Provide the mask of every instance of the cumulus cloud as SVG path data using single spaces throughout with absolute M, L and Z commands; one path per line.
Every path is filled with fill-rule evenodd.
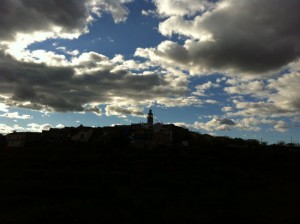
M 53 128 L 53 126 L 49 124 L 44 124 L 30 123 L 23 127 L 22 127 L 18 125 L 9 126 L 4 124 L 0 124 L 0 133 L 4 134 L 8 134 L 14 132 L 14 131 L 19 132 L 40 132 L 50 130 L 48 129 Z M 64 125 L 60 124 L 55 127 L 56 128 L 64 128 Z
M 0 54 L 0 95 L 5 96 L 2 101 L 6 106 L 14 106 L 47 111 L 93 111 L 102 114 L 96 106 L 100 104 L 122 103 L 134 105 L 144 105 L 154 101 L 163 105 L 170 104 L 167 97 L 172 97 L 171 102 L 177 101 L 181 105 L 191 105 L 193 102 L 198 104 L 197 99 L 192 97 L 184 99 L 179 98 L 188 91 L 187 86 L 188 81 L 183 74 L 178 71 L 135 74 L 127 70 L 121 70 L 110 60 L 106 56 L 93 52 L 89 52 L 80 55 L 65 66 L 57 66 L 41 64 L 33 62 L 21 62 L 5 54 Z
M 202 12 L 206 10 L 213 5 L 209 1 L 205 0 L 166 0 L 162 1 L 158 0 L 153 0 L 156 5 L 158 14 L 164 16 L 179 16 L 190 15 L 190 16 L 194 15 L 199 12 Z
M 150 48 L 143 51 L 139 48 L 138 55 L 143 55 L 154 61 L 160 61 L 164 64 L 170 64 L 175 63 L 179 65 L 193 73 L 200 73 L 214 71 L 219 71 L 231 73 L 256 74 L 265 74 L 277 71 L 299 58 L 300 54 L 300 34 L 299 29 L 297 29 L 300 18 L 298 11 L 300 4 L 298 0 L 287 0 L 284 4 L 279 0 L 264 0 L 263 2 L 258 0 L 226 0 L 216 2 L 213 8 L 190 18 L 184 16 L 195 12 L 188 8 L 192 3 L 183 4 L 183 1 L 169 1 L 165 1 L 157 2 L 157 11 L 169 17 L 159 25 L 159 31 L 163 34 L 169 36 L 175 34 L 183 36 L 187 38 L 186 42 L 182 45 L 175 42 L 165 42 L 156 48 Z M 173 3 L 168 12 L 166 5 Z M 176 11 L 172 12 L 173 7 Z M 200 10 L 195 7 L 196 11 Z
M 135 107 L 122 107 L 115 105 L 107 105 L 105 109 L 107 117 L 108 116 L 118 116 L 123 117 L 128 115 L 139 116 L 144 116 L 143 108 Z
M 8 108 L 7 105 L 3 104 L 5 103 L 0 103 L 0 111 L 3 112 L 8 112 Z M 0 97 L 0 99 L 1 99 L 1 98 Z
M 50 130 L 48 129 L 53 128 L 53 126 L 49 124 L 41 124 L 31 123 L 27 125 L 26 131 L 33 132 L 40 132 Z
M 236 123 L 231 120 L 227 118 L 222 118 L 224 119 L 216 119 L 217 123 L 222 124 L 220 125 L 225 125 L 234 126 L 235 124 Z
M 203 101 L 206 102 L 208 104 L 218 104 L 218 101 L 210 99 L 208 100 Z
M 237 123 L 236 127 L 242 130 L 251 131 L 259 131 L 261 130 L 260 125 L 268 122 L 262 122 L 261 120 L 254 117 L 247 117 L 238 120 Z
M 268 87 L 273 93 L 270 97 L 270 101 L 274 102 L 275 105 L 279 108 L 283 110 L 292 111 L 300 111 L 300 73 L 298 72 L 294 72 L 292 73 L 283 75 L 277 79 L 273 79 L 269 81 L 269 83 Z
M 270 79 L 266 82 L 260 81 L 247 81 L 242 82 L 229 80 L 230 81 L 226 82 L 231 84 L 231 86 L 224 88 L 224 91 L 229 94 L 242 95 L 246 95 L 254 97 L 255 101 L 250 101 L 234 99 L 232 102 L 237 110 L 237 112 L 227 111 L 227 115 L 234 116 L 257 116 L 255 115 L 276 117 L 285 116 L 294 116 L 299 114 L 300 108 L 300 72 L 293 72 L 284 74 L 277 78 Z
M 202 96 L 206 96 L 206 92 L 212 88 L 216 88 L 220 86 L 219 84 L 215 84 L 210 81 L 207 81 L 209 82 L 199 85 L 195 86 L 196 91 L 192 93 L 195 95 Z
M 266 92 L 265 89 L 265 85 L 263 81 L 259 80 L 250 80 L 252 81 L 237 82 L 239 81 L 231 82 L 233 81 L 228 81 L 228 83 L 233 83 L 234 85 L 224 88 L 224 91 L 228 93 L 229 94 L 234 94 L 249 95 L 253 95 L 257 97 L 262 96 L 264 96 Z
M 278 121 L 278 122 L 274 127 L 277 131 L 282 132 L 286 132 L 289 128 L 288 124 L 284 121 Z
M 226 118 L 213 118 L 213 119 L 207 122 L 201 122 L 197 121 L 193 124 L 193 128 L 198 129 L 209 131 L 230 131 L 232 127 L 233 127 L 236 125 L 234 121 L 230 119 Z
M 260 131 L 261 129 L 260 125 L 269 125 L 273 126 L 275 131 L 281 132 L 285 132 L 288 131 L 289 127 L 287 123 L 285 121 L 281 120 L 268 119 L 264 118 L 254 117 L 247 117 L 239 120 L 237 120 L 237 123 L 236 128 L 249 131 Z
M 203 103 L 203 101 L 202 101 L 196 97 L 192 96 L 187 96 L 185 97 L 160 97 L 156 98 L 153 102 L 159 105 L 161 105 L 167 107 L 179 107 L 196 106 L 201 106 Z
M 32 119 L 32 116 L 30 115 L 24 115 L 26 114 L 22 115 L 18 115 L 20 114 L 17 112 L 13 112 L 11 113 L 5 113 L 0 115 L 0 117 L 8 118 L 13 119 L 24 119 L 22 120 Z
M 78 50 L 70 51 L 65 47 L 53 44 L 61 54 L 41 49 L 31 51 L 25 48 L 32 43 L 52 38 L 75 38 L 88 31 L 88 25 L 97 17 L 101 17 L 101 13 L 110 13 L 116 23 L 125 21 L 129 12 L 125 4 L 133 0 L 89 0 L 81 1 L 67 0 L 62 2 L 57 0 L 40 2 L 36 0 L 30 1 L 25 0 L 15 1 L 3 0 L 0 4 L 0 9 L 6 9 L 0 12 L 0 90 L 3 112 L 8 112 L 6 108 L 10 106 L 20 107 L 50 112 L 55 111 L 65 112 L 70 111 L 89 111 L 101 115 L 100 104 L 124 106 L 148 105 L 154 103 L 164 106 L 183 106 L 198 105 L 202 103 L 195 97 L 182 98 L 189 93 L 187 75 L 179 69 L 171 68 L 159 68 L 153 69 L 156 65 L 152 63 L 124 59 L 123 55 L 117 55 L 112 59 L 102 54 L 95 52 L 85 52 L 81 54 Z M 63 54 L 68 54 L 73 57 L 68 58 Z
M 280 116 L 289 115 L 289 111 L 283 110 L 279 108 L 273 103 L 265 101 L 252 102 L 246 101 L 232 100 L 235 105 L 235 106 L 238 111 L 236 112 L 229 112 L 228 115 L 233 116 L 257 116 L 255 115 L 264 116 L 271 116 L 275 117 L 276 116 Z
M 183 122 L 177 122 L 176 125 L 189 128 L 190 129 L 198 130 L 202 130 L 212 133 L 210 132 L 221 131 L 229 131 L 233 129 L 246 131 L 250 131 L 257 132 L 261 130 L 263 125 L 274 127 L 274 130 L 272 127 L 270 130 L 281 132 L 285 132 L 288 131 L 289 127 L 287 123 L 285 121 L 281 120 L 269 119 L 257 117 L 247 117 L 233 120 L 228 118 L 221 118 L 213 117 L 212 119 L 206 122 L 203 122 L 197 121 L 192 124 L 188 124 Z
M 0 4 L 0 48 L 4 49 L 8 53 L 19 59 L 23 59 L 27 53 L 23 51 L 32 43 L 44 41 L 50 38 L 57 38 L 74 39 L 85 33 L 89 32 L 88 25 L 91 24 L 96 17 L 101 17 L 102 12 L 111 14 L 115 22 L 117 23 L 125 21 L 129 12 L 125 4 L 133 0 L 113 0 L 109 1 L 105 0 L 84 0 L 80 1 L 74 0 L 66 0 L 62 1 L 58 0 L 47 0 L 43 1 L 35 0 L 21 0 L 17 1 L 3 0 Z M 76 50 L 75 52 L 67 52 L 70 54 L 77 54 Z
M 0 123 L 0 133 L 2 134 L 6 134 L 14 132 L 13 131 L 19 130 L 23 129 L 21 127 L 17 125 L 11 126 L 9 126 L 5 124 Z
M 120 22 L 125 20 L 128 14 L 128 9 L 123 5 L 131 0 L 114 0 L 110 1 L 102 0 L 85 0 L 81 1 L 75 0 L 66 0 L 62 1 L 58 0 L 48 0 L 44 1 L 34 0 L 20 0 L 16 1 L 6 0 L 2 0 L 0 4 L 1 11 L 0 16 L 0 39 L 5 40 L 9 40 L 15 38 L 15 33 L 30 33 L 38 31 L 46 31 L 46 32 L 58 30 L 62 33 L 80 33 L 87 28 L 87 23 L 92 20 L 92 16 L 96 14 L 100 16 L 102 12 L 107 12 L 111 14 L 116 22 Z
M 46 31 L 53 30 L 56 28 L 60 28 L 62 32 L 70 33 L 74 32 L 77 33 L 86 27 L 86 20 L 89 15 L 87 4 L 87 1 L 80 1 L 72 0 L 60 1 L 56 0 L 52 1 L 44 1 L 42 2 L 37 0 L 29 1 L 23 0 L 17 1 L 3 0 L 0 4 L 1 11 L 0 18 L 1 23 L 0 27 L 0 38 L 3 40 L 10 40 L 15 38 L 16 33 L 30 33 L 38 31 Z
M 57 47 L 56 49 L 64 53 L 72 56 L 76 56 L 79 55 L 80 52 L 77 50 L 67 50 L 67 48 L 62 46 L 61 47 Z
M 63 124 L 59 124 L 54 128 L 63 129 L 65 126 Z
M 229 112 L 233 110 L 233 108 L 229 106 L 225 106 L 227 107 L 223 107 L 222 110 L 224 112 Z

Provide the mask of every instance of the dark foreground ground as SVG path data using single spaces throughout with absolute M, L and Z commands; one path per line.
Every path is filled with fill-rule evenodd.
M 283 150 L 213 149 L 183 150 L 158 149 L 148 150 L 138 149 L 107 150 L 83 149 L 0 149 L 0 224 L 19 223 L 25 224 L 40 223 L 140 223 L 252 223 L 300 223 L 300 152 Z

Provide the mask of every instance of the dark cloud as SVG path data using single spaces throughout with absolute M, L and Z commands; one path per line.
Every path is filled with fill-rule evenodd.
M 218 121 L 220 125 L 225 125 L 234 126 L 235 124 L 235 122 L 227 118 L 222 118 L 224 119 L 217 119 L 217 121 Z
M 14 36 L 17 32 L 30 33 L 34 31 L 40 31 L 51 30 L 53 26 L 57 26 L 62 27 L 64 32 L 70 32 L 83 29 L 85 27 L 87 18 L 89 13 L 86 4 L 87 1 L 69 0 L 47 0 L 43 1 L 37 0 L 20 0 L 16 1 L 6 0 L 0 0 L 0 39 L 5 39 L 9 40 L 14 38 Z
M 181 95 L 185 90 L 181 88 L 163 88 L 170 85 L 170 81 L 166 81 L 163 75 L 156 74 L 140 75 L 133 74 L 124 70 L 116 70 L 112 64 L 110 69 L 102 69 L 99 65 L 97 71 L 82 73 L 84 74 L 76 74 L 74 67 L 58 67 L 26 62 L 20 62 L 10 57 L 0 53 L 0 96 L 7 96 L 1 99 L 8 105 L 28 108 L 61 111 L 97 111 L 97 107 L 92 107 L 87 105 L 96 103 L 103 104 L 111 104 L 117 98 L 130 101 L 138 104 L 145 100 L 154 99 L 158 97 L 165 97 L 177 95 Z
M 122 107 L 118 106 L 108 105 L 106 108 L 106 113 L 108 116 L 113 115 L 122 116 L 131 115 L 140 116 L 144 116 L 144 113 L 142 108 L 132 107 Z
M 300 19 L 300 15 L 298 10 L 300 7 L 300 2 L 296 0 L 287 0 L 284 4 L 278 0 L 270 0 L 260 1 L 256 0 L 238 1 L 231 1 L 232 6 L 219 12 L 214 14 L 203 23 L 203 26 L 215 36 L 216 42 L 206 47 L 200 47 L 199 51 L 201 56 L 208 57 L 212 66 L 221 67 L 236 67 L 241 70 L 253 72 L 262 72 L 279 68 L 296 59 L 300 53 L 299 49 L 300 45 L 300 31 L 297 24 Z
M 232 69 L 239 72 L 258 73 L 262 73 L 278 69 L 299 58 L 300 54 L 300 31 L 299 27 L 300 15 L 299 11 L 300 5 L 300 1 L 296 0 L 288 0 L 283 2 L 280 0 L 226 0 L 219 2 L 223 5 L 206 14 L 196 17 L 192 20 L 187 20 L 176 18 L 171 18 L 165 21 L 160 27 L 161 32 L 168 34 L 177 33 L 181 35 L 189 36 L 195 39 L 186 43 L 184 47 L 186 48 L 188 55 L 188 64 L 200 69 L 217 69 L 221 70 Z M 158 55 L 161 51 L 166 57 L 178 62 L 179 59 L 177 55 L 181 55 L 183 50 L 179 47 L 172 47 L 173 51 L 166 49 L 158 49 Z M 206 34 L 211 34 L 213 39 L 208 41 L 197 41 Z M 186 64 L 186 59 L 182 62 Z
M 123 5 L 131 0 L 113 0 L 109 1 L 103 0 L 29 0 L 0 0 L 0 40 L 10 41 L 15 39 L 15 35 L 19 33 L 32 34 L 30 33 L 38 31 L 45 32 L 49 32 L 53 31 L 58 32 L 57 35 L 66 34 L 77 35 L 86 31 L 88 23 L 91 22 L 91 17 L 99 16 L 101 13 L 105 12 L 110 13 L 113 17 L 115 22 L 120 22 L 125 20 L 129 10 Z M 53 29 L 55 27 L 59 27 L 59 31 Z
M 234 121 L 230 119 L 226 118 L 213 118 L 213 119 L 205 123 L 203 122 L 198 122 L 198 121 L 193 124 L 193 128 L 206 130 L 209 131 L 216 131 L 214 130 L 221 131 L 230 131 L 232 127 L 235 127 L 236 125 Z
M 101 114 L 97 104 L 119 105 L 116 112 L 125 114 L 133 109 L 133 114 L 141 114 L 132 107 L 121 110 L 126 103 L 134 105 L 149 104 L 150 101 L 156 101 L 158 96 L 166 104 L 168 96 L 173 99 L 186 93 L 188 81 L 178 76 L 170 80 L 170 75 L 162 72 L 159 68 L 157 72 L 141 74 L 135 66 L 135 73 L 128 71 L 134 67 L 129 68 L 125 67 L 126 62 L 122 58 L 117 64 L 105 56 L 94 52 L 87 52 L 72 58 L 68 61 L 62 55 L 58 55 L 53 52 L 24 50 L 32 43 L 51 38 L 69 38 L 78 36 L 87 30 L 87 26 L 91 21 L 93 17 L 100 17 L 103 12 L 111 14 L 115 22 L 120 22 L 124 20 L 129 12 L 125 5 L 132 0 L 79 0 L 19 0 L 15 1 L 3 0 L 0 3 L 0 100 L 7 106 L 11 106 L 50 111 L 90 111 Z M 34 37 L 34 32 L 48 32 Z M 23 40 L 17 34 L 28 34 Z M 119 65 L 124 62 L 124 66 Z

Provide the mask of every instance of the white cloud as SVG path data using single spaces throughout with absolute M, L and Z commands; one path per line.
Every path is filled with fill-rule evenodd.
M 21 119 L 25 120 L 28 119 L 32 119 L 32 116 L 30 115 L 19 115 L 19 113 L 17 112 L 11 112 L 13 113 L 6 112 L 8 113 L 1 114 L 0 117 L 3 117 L 13 119 Z
M 258 119 L 254 117 L 246 117 L 248 118 L 243 118 L 237 121 L 236 124 L 237 124 L 236 127 L 242 130 L 251 131 L 259 131 L 262 129 L 258 126 L 263 123 Z
M 261 96 L 265 96 L 266 91 L 265 90 L 265 86 L 264 82 L 260 80 L 239 82 L 237 81 L 233 82 L 231 78 L 231 81 L 226 82 L 228 83 L 235 84 L 232 86 L 224 88 L 224 91 L 228 93 L 229 94 L 253 95 L 254 95 L 257 97 Z
M 282 132 L 286 132 L 288 129 L 289 128 L 286 122 L 281 120 L 278 121 L 278 120 L 271 119 L 261 118 L 258 116 L 256 117 L 251 117 L 243 118 L 237 121 L 237 125 L 236 127 L 243 130 L 252 131 L 260 131 L 261 129 L 260 125 L 270 125 L 274 126 L 275 131 Z
M 25 129 L 27 130 L 25 131 L 34 132 L 40 132 L 48 130 L 51 128 L 53 128 L 52 125 L 48 124 L 41 124 L 31 123 L 27 125 L 29 127 Z
M 5 124 L 1 124 L 0 122 L 0 133 L 3 134 L 7 134 L 11 133 L 15 131 L 19 132 L 23 132 L 28 131 L 25 128 L 20 126 L 16 124 L 12 126 L 9 126 Z
M 201 100 L 196 97 L 192 96 L 188 96 L 184 97 L 175 97 L 177 98 L 169 97 L 158 97 L 153 101 L 159 105 L 161 105 L 167 107 L 181 107 L 196 106 L 200 106 L 204 103 Z
M 213 42 L 215 41 L 213 35 L 209 32 L 203 29 L 204 30 L 202 30 L 197 27 L 197 23 L 200 23 L 201 19 L 201 17 L 200 16 L 196 17 L 195 21 L 187 20 L 186 21 L 183 17 L 173 16 L 163 22 L 159 24 L 159 28 L 158 29 L 162 35 L 167 36 L 171 36 L 174 34 L 178 34 L 184 36 L 185 36 L 199 40 L 201 42 Z
M 206 0 L 163 0 L 165 1 L 157 0 L 153 0 L 156 5 L 158 14 L 162 15 L 163 16 L 180 16 L 189 15 L 191 16 L 196 14 L 196 13 L 205 11 L 209 7 L 213 5 Z
M 156 13 L 156 11 L 154 10 L 143 10 L 142 9 L 141 14 L 145 16 L 155 15 Z
M 0 123 L 0 132 L 1 134 L 5 134 L 12 133 L 14 130 L 14 128 L 5 124 Z
M 196 91 L 192 93 L 195 95 L 200 96 L 206 96 L 206 92 L 212 88 L 217 88 L 221 86 L 219 84 L 215 84 L 210 81 L 207 81 L 209 82 L 199 85 L 195 86 Z
M 283 75 L 283 76 L 276 79 L 270 80 L 269 83 L 268 88 L 273 92 L 270 96 L 270 101 L 274 102 L 275 105 L 279 108 L 283 110 L 289 111 L 293 111 L 295 112 L 300 111 L 300 73 L 298 72 L 294 72 L 292 73 Z
M 203 130 L 212 133 L 216 131 L 229 131 L 233 129 L 241 130 L 246 131 L 252 131 L 257 132 L 262 130 L 262 125 L 269 125 L 274 126 L 274 130 L 280 132 L 284 132 L 288 131 L 289 126 L 288 125 L 285 121 L 268 119 L 256 117 L 248 117 L 239 119 L 231 120 L 233 119 L 223 118 L 213 117 L 212 119 L 206 122 L 203 122 L 197 121 L 192 124 L 188 124 L 183 122 L 178 122 L 174 124 L 180 126 L 193 130 Z
M 27 127 L 22 127 L 18 125 L 10 126 L 9 126 L 5 124 L 1 124 L 0 122 L 0 133 L 4 134 L 8 134 L 14 132 L 14 131 L 21 132 L 41 132 L 47 130 L 48 130 L 51 128 L 53 128 L 53 126 L 49 124 L 43 124 L 31 123 L 26 126 Z M 64 128 L 64 125 L 60 124 L 55 127 L 57 128 Z
M 49 66 L 67 66 L 68 64 L 68 62 L 65 56 L 63 55 L 54 53 L 54 52 L 42 50 L 36 50 L 32 51 L 23 51 L 22 54 L 18 55 L 20 56 L 19 60 L 23 60 L 23 61 L 36 63 L 41 64 L 45 64 Z
M 212 99 L 208 100 L 203 101 L 209 104 L 218 104 L 218 101 L 214 100 L 210 100 Z
M 233 100 L 233 102 L 238 110 L 237 112 L 231 112 L 226 115 L 233 116 L 256 116 L 256 115 L 268 117 L 266 116 L 279 116 L 288 115 L 287 111 L 281 110 L 278 108 L 272 103 L 267 102 L 263 101 L 255 102 L 242 102 L 238 100 Z
M 69 50 L 65 47 L 64 46 L 60 46 L 60 47 L 55 48 L 58 50 L 59 50 L 64 53 L 72 56 L 76 56 L 80 54 L 81 53 L 77 50 Z
M 282 74 L 279 78 L 269 79 L 266 84 L 262 81 L 246 81 L 248 82 L 231 81 L 232 86 L 224 88 L 224 91 L 230 94 L 243 95 L 249 95 L 254 97 L 255 101 L 235 100 L 237 99 L 231 100 L 235 107 L 238 111 L 233 113 L 233 112 L 228 113 L 228 115 L 233 116 L 257 116 L 255 115 L 264 116 L 270 116 L 274 117 L 287 116 L 292 116 L 299 115 L 300 107 L 300 73 L 296 72 Z
M 59 124 L 54 128 L 63 129 L 65 126 L 63 124 Z
M 223 107 L 222 110 L 224 112 L 229 112 L 233 110 L 233 108 L 229 106 L 225 107 Z
M 8 106 L 6 104 L 2 103 L 0 103 L 0 111 L 3 112 L 8 112 Z
M 278 121 L 278 122 L 274 127 L 277 131 L 281 132 L 285 132 L 288 131 L 289 127 L 287 123 L 284 121 Z

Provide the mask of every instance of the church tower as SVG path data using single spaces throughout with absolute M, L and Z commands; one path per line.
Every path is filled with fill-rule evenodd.
M 150 108 L 147 118 L 147 124 L 151 126 L 153 125 L 153 116 L 152 111 Z

